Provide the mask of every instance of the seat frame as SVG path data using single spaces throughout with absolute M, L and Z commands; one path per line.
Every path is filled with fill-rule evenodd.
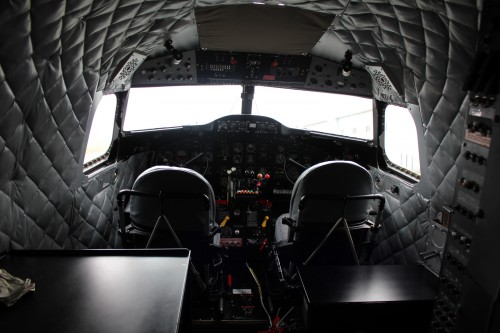
M 370 258 L 375 235 L 381 224 L 382 211 L 383 211 L 385 204 L 385 199 L 383 195 L 379 194 L 353 195 L 344 195 L 346 196 L 323 194 L 311 194 L 302 196 L 299 202 L 299 212 L 304 209 L 307 201 L 313 200 L 344 201 L 342 215 L 335 221 L 325 236 L 301 265 L 306 266 L 316 255 L 331 236 L 333 232 L 337 229 L 338 225 L 342 223 L 348 239 L 354 261 L 358 265 L 360 264 L 358 255 L 351 234 L 350 229 L 368 223 L 371 230 L 372 230 L 370 244 L 370 248 L 366 259 Z M 367 219 L 360 221 L 349 221 L 345 218 L 345 214 L 349 201 L 357 201 L 359 200 L 377 200 L 378 204 L 375 221 L 373 224 Z M 295 231 L 300 233 L 300 226 L 296 226 Z

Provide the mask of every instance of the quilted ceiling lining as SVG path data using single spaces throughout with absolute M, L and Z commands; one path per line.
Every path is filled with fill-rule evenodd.
M 117 241 L 97 224 L 88 224 L 104 237 L 96 243 L 83 228 L 69 228 L 74 205 L 87 202 L 98 207 L 110 221 L 105 196 L 92 190 L 92 184 L 78 190 L 79 159 L 89 112 L 95 91 L 102 90 L 133 51 L 148 54 L 176 34 L 182 32 L 194 23 L 194 6 L 248 3 L 250 1 L 192 1 L 144 0 L 78 1 L 51 0 L 37 1 L 1 1 L 0 9 L 0 253 L 10 248 L 62 248 L 100 246 L 107 242 L 114 247 Z M 325 32 L 341 40 L 363 64 L 381 64 L 403 88 L 405 101 L 419 105 L 426 130 L 425 136 L 432 190 L 431 205 L 437 211 L 441 205 L 450 203 L 456 174 L 454 163 L 458 154 L 463 121 L 466 94 L 461 90 L 476 44 L 479 10 L 483 1 L 469 0 L 426 1 L 422 0 L 365 0 L 315 1 L 291 0 L 287 5 L 328 14 L 340 14 L 349 3 L 343 15 Z M 88 236 L 80 238 L 79 229 Z M 83 199 L 82 192 L 89 196 L 88 200 Z

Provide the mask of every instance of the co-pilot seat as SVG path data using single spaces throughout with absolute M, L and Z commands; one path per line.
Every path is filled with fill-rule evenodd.
M 313 166 L 304 171 L 297 180 L 292 191 L 289 213 L 281 216 L 276 223 L 275 240 L 278 247 L 285 247 L 290 244 L 291 251 L 281 251 L 289 255 L 280 256 L 283 267 L 288 264 L 297 265 L 332 265 L 359 264 L 359 256 L 362 245 L 366 243 L 368 235 L 368 230 L 378 227 L 384 202 L 383 195 L 375 194 L 373 180 L 369 172 L 357 163 L 349 161 L 328 161 Z M 379 202 L 378 212 L 374 224 L 369 218 L 374 198 Z
M 117 197 L 120 214 L 120 229 L 125 246 L 132 247 L 153 247 L 172 248 L 183 247 L 191 250 L 191 270 L 202 290 L 213 284 L 218 274 L 217 270 L 220 263 L 216 247 L 219 241 L 219 235 L 211 235 L 216 226 L 215 219 L 216 208 L 213 189 L 206 179 L 198 173 L 187 168 L 164 166 L 154 166 L 141 173 L 135 181 L 131 190 L 121 190 Z

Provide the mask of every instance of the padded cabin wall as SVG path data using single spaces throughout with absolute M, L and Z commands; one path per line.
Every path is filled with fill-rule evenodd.
M 375 238 L 375 244 L 370 261 L 375 264 L 413 264 L 421 261 L 419 253 L 425 250 L 429 224 L 429 199 L 425 198 L 420 194 L 415 192 L 412 187 L 407 184 L 397 177 L 374 168 L 370 171 L 375 181 L 377 191 L 385 196 L 386 202 L 382 216 L 381 226 Z M 392 191 L 396 187 L 399 191 Z
M 76 3 L 66 4 L 62 1 L 42 2 L 19 1 L 14 2 L 1 2 L 0 17 L 0 233 L 0 252 L 12 249 L 28 248 L 33 249 L 68 248 L 69 223 L 72 212 L 72 204 L 75 186 L 74 181 L 80 167 L 78 162 L 87 119 L 98 80 L 98 72 L 90 68 L 84 58 L 84 37 L 86 29 L 85 23 L 79 20 L 79 16 L 89 12 L 91 7 Z M 64 15 L 68 12 L 74 14 L 70 16 Z
M 76 214 L 71 224 L 70 235 L 71 247 L 75 249 L 88 248 L 122 248 L 122 243 L 119 235 L 118 214 L 116 207 L 116 196 L 121 189 L 131 188 L 137 176 L 151 165 L 151 153 L 140 153 L 131 157 L 127 160 L 116 163 L 98 171 L 95 176 L 90 177 L 76 192 L 75 203 Z
M 75 1 L 52 0 L 38 1 L 0 1 L 0 253 L 13 249 L 37 249 L 83 247 L 106 243 L 86 239 L 80 240 L 75 234 L 82 230 L 81 226 L 71 227 L 75 214 L 73 206 L 80 202 L 82 192 L 95 197 L 90 200 L 96 203 L 95 209 L 108 209 L 102 202 L 101 193 L 94 193 L 92 185 L 85 185 L 77 191 L 79 184 L 74 183 L 80 168 L 78 164 L 87 118 L 95 91 L 103 89 L 108 80 L 133 50 L 145 53 L 164 43 L 167 30 L 181 29 L 193 19 L 191 11 L 194 1 L 153 1 L 131 0 L 93 1 L 89 0 Z M 109 242 L 116 244 L 112 236 Z

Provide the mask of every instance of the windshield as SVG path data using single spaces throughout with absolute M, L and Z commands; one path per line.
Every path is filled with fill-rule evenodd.
M 354 96 L 278 88 L 262 87 L 256 87 L 252 113 L 273 118 L 288 127 L 348 136 L 365 139 L 373 139 L 373 122 L 372 99 Z
M 255 87 L 252 114 L 270 117 L 280 122 L 287 127 L 373 140 L 373 122 L 372 99 L 355 96 L 267 87 Z M 241 113 L 241 99 L 242 87 L 228 85 L 212 86 L 189 86 L 134 88 L 130 90 L 123 129 L 127 131 L 174 127 L 205 124 L 223 116 Z

